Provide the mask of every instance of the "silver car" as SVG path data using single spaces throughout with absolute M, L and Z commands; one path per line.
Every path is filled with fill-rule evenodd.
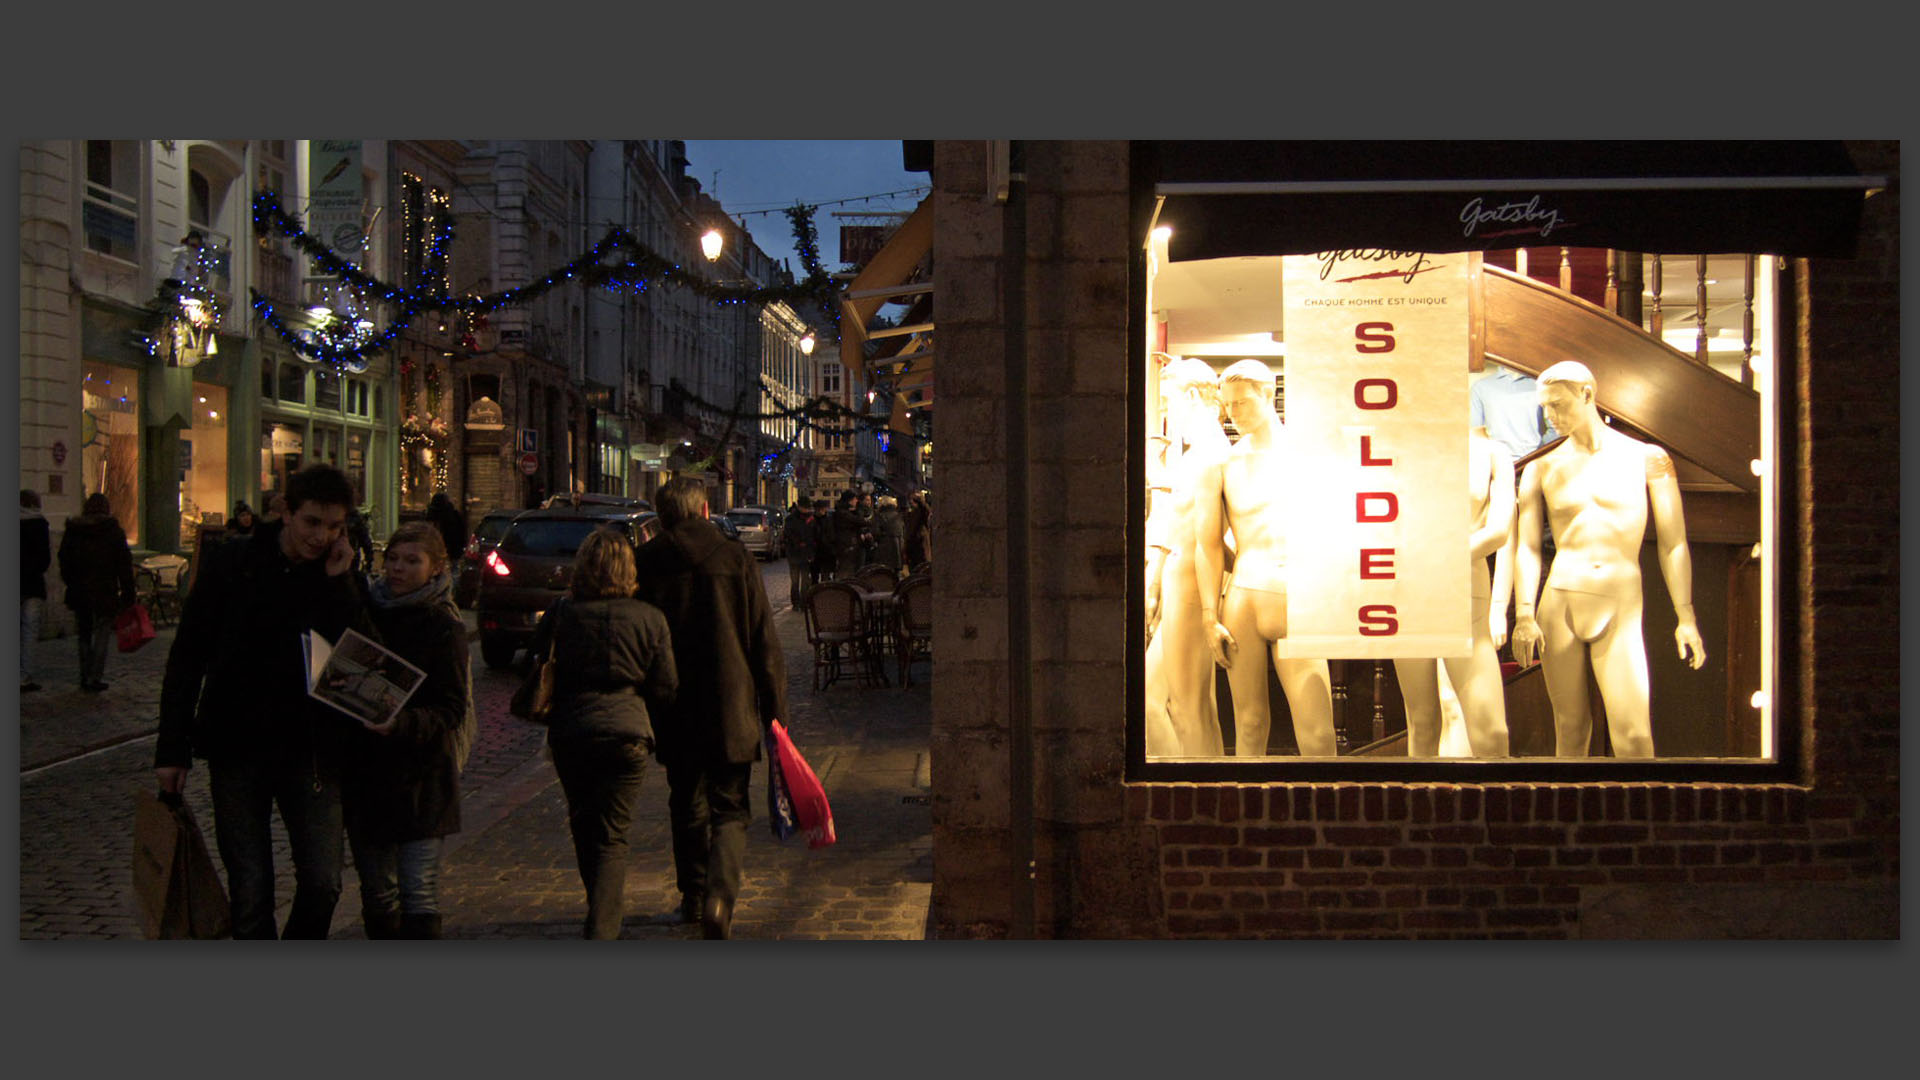
M 763 559 L 776 559 L 784 556 L 783 515 L 778 509 L 761 505 L 748 505 L 727 510 L 724 516 L 737 527 L 741 541 L 748 551 Z

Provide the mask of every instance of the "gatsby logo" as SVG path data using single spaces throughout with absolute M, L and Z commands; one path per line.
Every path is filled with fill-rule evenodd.
M 1483 240 L 1536 231 L 1543 240 L 1556 230 L 1572 226 L 1562 222 L 1558 209 L 1542 208 L 1540 196 L 1536 195 L 1524 202 L 1512 201 L 1489 206 L 1482 197 L 1476 196 L 1464 205 L 1459 214 L 1464 236 L 1472 237 L 1486 225 L 1506 225 L 1511 227 L 1478 233 Z
M 1339 249 L 1315 254 L 1320 263 L 1320 280 L 1341 283 L 1395 277 L 1410 283 L 1417 274 L 1440 268 L 1428 263 L 1426 255 L 1419 252 L 1378 249 Z M 1392 267 L 1340 277 L 1332 277 L 1336 269 L 1342 268 L 1342 263 L 1393 263 Z M 1357 265 L 1345 268 L 1357 270 Z

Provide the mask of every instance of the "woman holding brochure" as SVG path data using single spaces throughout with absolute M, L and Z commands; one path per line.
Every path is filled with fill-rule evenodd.
M 545 615 L 538 627 L 532 648 L 535 670 L 550 654 L 556 667 L 548 741 L 567 804 L 569 826 L 588 903 L 584 937 L 591 939 L 618 939 L 622 927 L 627 848 L 633 808 L 655 739 L 649 706 L 656 709 L 673 701 L 678 681 L 667 621 L 659 608 L 634 598 L 636 574 L 632 547 L 621 533 L 603 527 L 588 535 L 577 552 L 568 596 Z
M 426 674 L 399 712 L 383 722 L 365 721 L 347 757 L 344 781 L 344 808 L 347 833 L 360 884 L 363 918 L 368 938 L 440 938 L 442 920 L 436 895 L 443 837 L 459 831 L 459 775 L 475 732 L 466 628 L 451 600 L 452 579 L 443 540 L 431 523 L 413 522 L 401 526 L 388 541 L 382 576 L 370 582 L 368 599 L 372 620 L 385 647 Z

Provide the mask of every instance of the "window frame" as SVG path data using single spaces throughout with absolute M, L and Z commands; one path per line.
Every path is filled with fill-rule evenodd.
M 1769 394 L 1762 400 L 1773 422 L 1773 527 L 1777 553 L 1769 562 L 1773 599 L 1773 758 L 1664 758 L 1642 759 L 1533 757 L 1496 759 L 1375 757 L 1303 758 L 1289 756 L 1149 761 L 1145 751 L 1145 611 L 1147 392 L 1147 241 L 1154 210 L 1156 178 L 1148 155 L 1132 154 L 1129 190 L 1127 331 L 1126 525 L 1125 782 L 1512 784 L 1566 782 L 1794 784 L 1806 782 L 1801 749 L 1805 719 L 1799 672 L 1803 595 L 1789 586 L 1800 571 L 1806 537 L 1800 523 L 1805 465 L 1801 460 L 1797 422 L 1805 357 L 1799 349 L 1784 346 L 1775 357 Z M 1803 320 L 1796 283 L 1806 272 L 1806 259 L 1783 258 L 1778 289 L 1776 341 L 1792 343 Z

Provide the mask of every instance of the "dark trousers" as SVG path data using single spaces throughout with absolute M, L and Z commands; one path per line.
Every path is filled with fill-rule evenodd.
M 75 610 L 80 683 L 83 687 L 104 681 L 104 670 L 110 644 L 114 637 L 114 616 L 98 614 L 84 609 Z
M 752 763 L 740 764 L 669 761 L 666 766 L 669 788 L 669 809 L 677 883 L 684 896 L 714 895 L 733 903 L 738 894 L 751 809 L 749 787 Z
M 290 844 L 296 882 L 293 906 L 283 933 L 286 939 L 326 939 L 340 891 L 345 837 L 338 770 L 308 753 L 289 753 L 256 759 L 235 757 L 208 762 L 217 847 L 227 876 L 235 939 L 271 939 L 276 936 L 272 814 L 277 804 Z
M 589 939 L 618 939 L 624 914 L 624 889 L 632 811 L 640 791 L 649 752 L 645 742 L 586 739 L 551 741 L 552 758 L 567 801 L 569 826 L 581 879 L 587 894 L 588 908 L 584 936 Z

